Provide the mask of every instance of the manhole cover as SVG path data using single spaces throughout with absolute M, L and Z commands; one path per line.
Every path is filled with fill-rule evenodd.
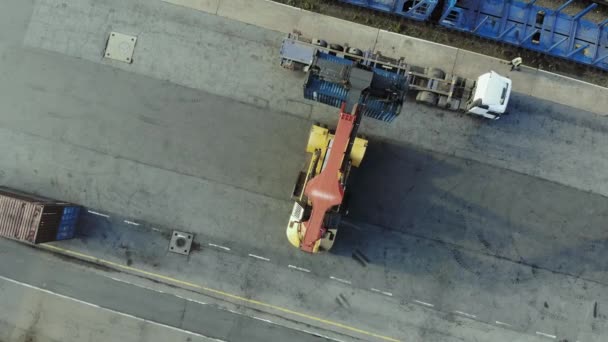
M 173 231 L 171 239 L 169 246 L 169 251 L 172 252 L 185 255 L 188 255 L 190 251 L 193 239 L 193 234 L 184 232 L 177 231 Z
M 110 59 L 116 60 L 128 63 L 132 63 L 133 59 L 133 54 L 137 38 L 138 37 L 123 34 L 116 32 L 111 32 L 107 42 L 106 51 L 105 49 L 104 57 Z

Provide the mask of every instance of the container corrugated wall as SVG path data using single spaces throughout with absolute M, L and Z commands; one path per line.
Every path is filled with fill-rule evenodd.
M 36 233 L 40 222 L 43 206 L 39 204 L 25 202 L 25 201 L 9 197 L 0 193 L 0 235 L 10 238 L 35 243 Z
M 68 203 L 53 200 L 38 196 L 33 195 L 2 187 L 0 187 L 0 235 L 9 238 L 32 243 L 40 243 L 58 240 L 68 239 L 73 237 L 80 209 L 78 206 Z

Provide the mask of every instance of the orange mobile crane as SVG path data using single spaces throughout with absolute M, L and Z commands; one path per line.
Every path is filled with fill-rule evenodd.
M 343 200 L 351 168 L 360 164 L 367 146 L 367 140 L 356 136 L 360 118 L 358 104 L 354 105 L 349 113 L 346 109 L 347 104 L 345 102 L 340 109 L 340 115 L 337 127 L 333 134 L 326 128 L 316 125 L 311 130 L 307 149 L 310 153 L 310 158 L 307 169 L 301 173 L 292 195 L 296 198 L 286 233 L 291 244 L 306 252 L 315 253 L 321 250 L 329 250 L 334 243 L 341 217 L 344 213 Z

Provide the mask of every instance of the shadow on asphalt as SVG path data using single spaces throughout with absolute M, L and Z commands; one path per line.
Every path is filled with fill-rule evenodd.
M 362 265 L 377 264 L 390 269 L 415 274 L 433 271 L 448 260 L 475 274 L 486 271 L 495 258 L 512 263 L 529 266 L 533 276 L 539 268 L 578 277 L 582 275 L 581 262 L 589 273 L 603 268 L 598 260 L 608 259 L 608 251 L 599 251 L 599 247 L 608 245 L 608 239 L 582 239 L 581 231 L 589 222 L 576 218 L 576 206 L 592 205 L 608 208 L 608 201 L 604 198 L 524 175 L 470 161 L 440 155 L 408 146 L 371 141 L 364 162 L 353 175 L 350 185 L 349 214 L 345 218 L 331 254 L 354 259 Z M 608 279 L 602 271 L 590 274 L 590 280 L 608 284 Z M 523 200 L 517 194 L 524 194 L 536 207 L 514 202 Z M 426 269 L 409 258 L 425 258 Z M 570 212 L 560 212 L 559 208 L 575 206 Z M 570 222 L 559 228 L 555 227 L 555 222 Z M 520 278 L 514 277 L 513 282 L 519 282 Z

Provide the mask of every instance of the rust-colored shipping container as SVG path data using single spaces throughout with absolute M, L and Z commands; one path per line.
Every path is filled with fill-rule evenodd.
M 62 224 L 65 228 L 66 223 L 65 212 L 72 211 L 76 208 L 76 212 L 79 212 L 79 207 L 73 204 L 54 200 L 34 195 L 3 187 L 0 187 L 0 236 L 36 244 L 46 242 L 58 240 L 58 233 Z M 71 219 L 69 228 L 71 228 L 72 237 L 76 219 Z

